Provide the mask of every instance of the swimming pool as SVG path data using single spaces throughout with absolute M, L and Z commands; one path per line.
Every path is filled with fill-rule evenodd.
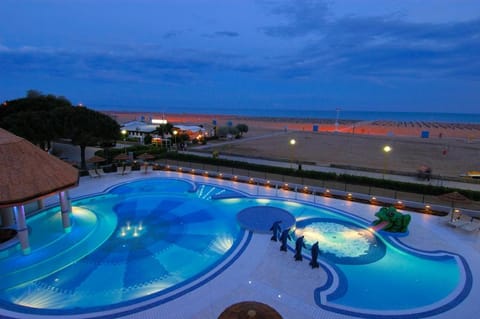
M 225 269 L 248 245 L 251 234 L 241 229 L 236 222 L 236 214 L 249 207 L 267 206 L 280 208 L 292 214 L 297 221 L 295 235 L 305 235 L 307 246 L 319 240 L 322 253 L 320 260 L 323 269 L 328 275 L 328 281 L 311 292 L 318 306 L 330 311 L 366 317 L 427 316 L 453 307 L 467 296 L 471 286 L 471 273 L 462 257 L 445 252 L 422 252 L 406 246 L 394 238 L 369 231 L 365 220 L 336 209 L 303 202 L 251 197 L 227 187 L 163 178 L 150 178 L 118 185 L 100 194 L 73 201 L 73 226 L 71 234 L 63 234 L 57 208 L 51 208 L 28 220 L 31 231 L 32 254 L 28 256 L 13 256 L 0 260 L 0 303 L 4 308 L 22 312 L 45 314 L 59 314 L 86 313 L 131 306 L 144 301 L 155 300 L 155 305 L 175 298 L 205 282 Z

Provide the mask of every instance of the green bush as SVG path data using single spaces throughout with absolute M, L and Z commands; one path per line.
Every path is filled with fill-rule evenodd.
M 206 157 L 177 153 L 164 153 L 165 158 L 191 162 L 215 165 L 262 172 L 267 172 L 280 175 L 302 177 L 311 179 L 336 181 L 353 185 L 372 186 L 387 189 L 435 196 L 455 191 L 457 191 L 466 197 L 475 201 L 480 200 L 480 192 L 477 191 L 453 189 L 441 186 L 426 185 L 417 183 L 402 182 L 384 179 L 377 179 L 369 177 L 313 171 L 297 170 L 289 168 L 270 166 L 210 157 Z

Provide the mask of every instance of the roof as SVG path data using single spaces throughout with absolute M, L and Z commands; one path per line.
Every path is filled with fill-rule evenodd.
M 146 122 L 136 121 L 130 121 L 132 122 L 127 122 L 123 124 L 122 129 L 124 129 L 128 131 L 135 131 L 147 133 L 151 133 L 157 129 L 158 125 L 150 124 L 144 123 Z
M 0 128 L 0 207 L 8 207 L 23 204 L 58 192 L 78 185 L 79 177 L 78 170 L 67 163 L 44 151 L 26 140 Z
M 174 125 L 174 127 L 182 131 L 200 132 L 202 132 L 205 130 L 204 128 L 197 125 Z

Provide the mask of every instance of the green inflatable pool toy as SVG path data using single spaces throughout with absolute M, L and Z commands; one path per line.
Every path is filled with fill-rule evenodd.
M 378 219 L 373 222 L 373 226 L 382 226 L 377 230 L 381 230 L 389 232 L 400 233 L 404 233 L 408 231 L 408 226 L 411 220 L 411 216 L 407 214 L 403 214 L 397 211 L 395 207 L 391 206 L 392 207 L 382 207 L 375 215 Z

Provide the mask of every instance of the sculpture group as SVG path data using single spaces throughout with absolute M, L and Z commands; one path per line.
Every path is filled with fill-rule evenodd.
M 281 225 L 281 221 L 275 221 L 270 229 L 272 231 L 272 235 L 271 240 L 276 241 L 280 240 L 281 243 L 280 250 L 286 252 L 287 250 L 287 241 L 292 239 L 290 232 L 290 228 L 282 230 Z M 302 261 L 303 259 L 302 252 L 303 248 L 307 248 L 304 242 L 304 236 L 300 236 L 302 237 L 297 238 L 295 244 L 295 252 L 294 257 L 295 261 Z M 318 257 L 320 253 L 319 245 L 318 241 L 312 245 L 311 250 L 311 260 L 309 264 L 313 268 L 319 268 Z

